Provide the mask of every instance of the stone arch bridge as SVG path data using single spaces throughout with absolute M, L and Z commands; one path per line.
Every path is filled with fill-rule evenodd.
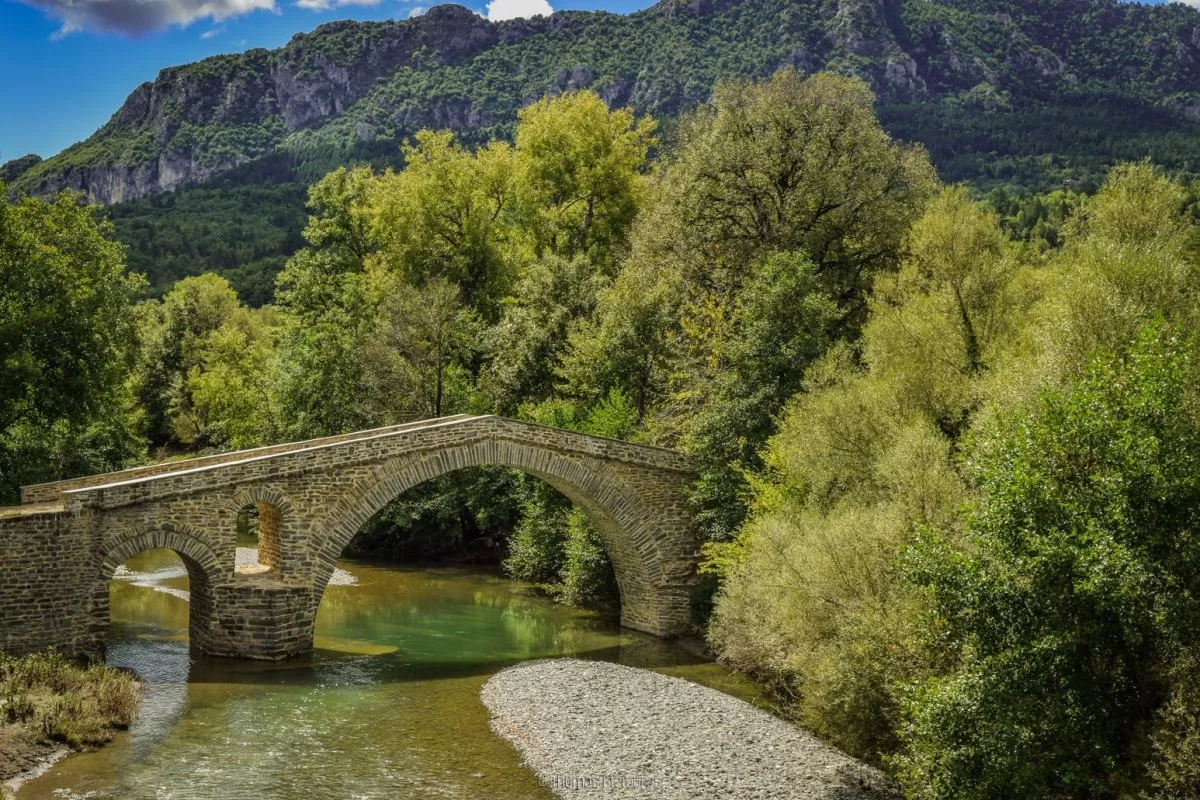
M 74 655 L 102 653 L 109 621 L 108 586 L 118 565 L 149 548 L 172 548 L 187 566 L 191 585 L 190 636 L 193 647 L 211 655 L 276 660 L 310 651 L 317 608 L 340 553 L 363 523 L 394 498 L 418 484 L 462 468 L 491 465 L 515 468 L 545 480 L 585 511 L 603 539 L 620 587 L 622 625 L 666 637 L 684 632 L 689 621 L 689 589 L 695 577 L 696 543 L 682 490 L 693 477 L 688 459 L 678 453 L 490 416 L 455 416 L 290 444 L 198 458 L 23 488 L 21 506 L 0 509 L 0 649 L 14 654 L 51 647 Z M 237 516 L 249 506 L 258 511 L 261 569 L 250 573 L 235 566 Z

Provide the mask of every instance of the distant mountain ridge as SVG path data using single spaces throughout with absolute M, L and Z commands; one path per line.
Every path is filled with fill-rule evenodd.
M 41 195 L 72 187 L 107 205 L 211 180 L 256 160 L 276 156 L 333 163 L 428 127 L 454 129 L 471 139 L 508 134 L 518 108 L 548 93 L 591 87 L 608 102 L 667 119 L 704 101 L 717 80 L 766 75 L 784 65 L 860 75 L 872 85 L 884 107 L 895 106 L 896 130 L 912 139 L 941 135 L 918 109 L 928 107 L 947 117 L 1065 104 L 1085 107 L 1114 97 L 1154 112 L 1155 126 L 1191 136 L 1200 113 L 1200 11 L 1178 4 L 1147 6 L 1104 0 L 667 0 L 628 17 L 602 12 L 560 12 L 548 17 L 493 23 L 458 5 L 442 5 L 413 20 L 369 23 L 333 22 L 296 37 L 278 50 L 257 49 L 163 70 L 155 80 L 139 86 L 95 135 L 47 160 L 19 159 L 0 168 L 14 189 Z M 1101 158 L 1119 157 L 1113 144 L 1096 143 Z

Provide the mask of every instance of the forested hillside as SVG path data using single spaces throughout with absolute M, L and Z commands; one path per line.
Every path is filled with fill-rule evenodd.
M 784 66 L 862 76 L 877 95 L 883 127 L 903 140 L 924 143 L 943 180 L 1031 193 L 1064 187 L 1091 194 L 1113 164 L 1148 157 L 1180 177 L 1200 171 L 1200 11 L 1179 3 L 1150 6 L 1106 0 L 837 0 L 667 0 L 632 16 L 565 11 L 547 18 L 491 23 L 459 6 L 438 6 L 415 20 L 374 23 L 336 22 L 298 36 L 278 51 L 255 50 L 170 68 L 136 90 L 96 135 L 49 159 L 19 158 L 0 170 L 12 190 L 44 195 L 69 186 L 113 208 L 118 235 L 158 296 L 181 277 L 215 271 L 230 279 L 245 301 L 264 303 L 280 264 L 298 248 L 304 188 L 338 165 L 400 166 L 400 145 L 421 128 L 453 130 L 468 145 L 512 136 L 518 109 L 540 97 L 578 89 L 593 89 L 612 107 L 626 106 L 659 119 L 668 144 L 675 117 L 707 100 L 717 80 L 761 78 Z M 236 209 L 237 225 L 213 225 Z

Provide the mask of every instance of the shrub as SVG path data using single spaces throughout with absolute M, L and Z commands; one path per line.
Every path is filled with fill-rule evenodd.
M 80 667 L 59 654 L 49 652 L 17 658 L 0 654 L 0 720 L 21 727 L 36 740 L 61 742 L 77 748 L 104 743 L 111 739 L 115 729 L 127 727 L 135 717 L 140 693 L 140 682 L 130 674 L 104 666 Z
M 1148 731 L 1160 709 L 1157 772 L 1162 786 L 1186 786 L 1196 773 L 1185 761 L 1195 751 L 1194 688 L 1179 683 L 1181 656 L 1200 634 L 1200 541 L 1195 534 L 1200 503 L 1200 399 L 1195 340 L 1161 324 L 1147 325 L 1127 356 L 1102 358 L 1077 385 L 1043 395 L 1040 408 L 1030 415 L 992 421 L 970 445 L 968 463 L 981 496 L 962 542 L 928 533 L 913 547 L 907 564 L 914 581 L 928 591 L 933 604 L 932 623 L 962 658 L 947 675 L 916 682 L 905 703 L 904 752 L 895 762 L 910 796 L 919 800 L 1121 796 L 1144 781 Z
M 573 606 L 602 609 L 616 609 L 619 604 L 614 573 L 599 534 L 581 511 L 573 508 L 566 518 L 567 538 L 565 546 L 565 561 L 562 571 L 562 601 Z

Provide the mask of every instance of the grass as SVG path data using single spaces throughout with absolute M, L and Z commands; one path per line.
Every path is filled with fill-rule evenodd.
M 18 658 L 0 654 L 0 726 L 17 726 L 29 740 L 39 743 L 60 743 L 78 749 L 101 745 L 111 740 L 117 730 L 128 727 L 135 717 L 142 684 L 131 674 L 101 665 L 81 666 L 57 653 L 40 653 Z

